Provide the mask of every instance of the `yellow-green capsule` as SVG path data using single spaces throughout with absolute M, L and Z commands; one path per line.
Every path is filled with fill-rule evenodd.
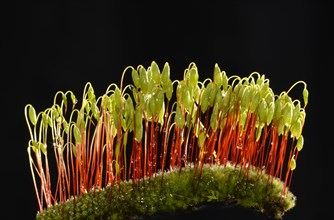
M 225 72 L 223 70 L 222 72 L 222 86 L 224 91 L 227 91 L 228 89 L 228 78 Z
M 167 85 L 166 92 L 166 98 L 169 100 L 171 100 L 173 92 L 173 85 L 171 80 L 170 79 Z
M 255 112 L 258 107 L 258 106 L 260 102 L 260 94 L 259 92 L 255 92 L 255 94 L 252 99 L 251 102 L 250 106 L 250 110 L 252 113 Z
M 85 118 L 85 114 L 83 109 L 81 109 L 78 113 L 77 122 L 77 126 L 81 127 L 82 128 L 86 128 Z
M 75 96 L 73 92 L 70 93 L 72 102 L 74 105 L 77 104 L 77 100 L 78 101 Z
M 198 85 L 194 88 L 193 92 L 193 96 L 195 97 L 193 97 L 196 103 L 199 103 L 200 94 L 201 90 L 199 86 Z
M 200 103 L 202 113 L 205 113 L 209 105 L 209 92 L 206 87 L 205 89 L 204 87 L 204 92 L 203 90 L 201 98 Z
M 296 147 L 298 151 L 301 151 L 303 147 L 304 143 L 304 140 L 303 135 L 299 135 L 301 136 L 297 139 L 297 142 Z
M 155 114 L 157 110 L 156 106 L 156 102 L 154 96 L 152 97 L 151 98 L 147 100 L 148 106 L 149 107 L 145 109 L 149 115 L 151 115 Z
M 277 100 L 276 98 L 275 105 L 275 109 L 273 119 L 274 121 L 278 121 L 281 117 L 282 113 L 283 102 L 280 96 Z
M 251 89 L 248 85 L 247 88 L 246 86 L 244 90 L 243 88 L 243 94 L 241 96 L 241 104 L 243 107 L 247 107 L 248 109 L 249 104 L 250 104 L 252 92 L 251 93 Z
M 168 63 L 167 61 L 164 65 L 161 75 L 161 79 L 162 83 L 163 86 L 168 84 L 170 80 L 170 68 Z
M 216 63 L 214 67 L 214 74 L 213 78 L 214 84 L 215 82 L 217 86 L 220 87 L 222 86 L 223 82 L 223 75 L 217 63 Z
M 301 121 L 303 127 L 305 121 L 306 113 L 304 109 L 302 109 L 299 113 L 299 117 Z
M 229 104 L 232 91 L 232 89 L 230 86 L 229 88 L 223 95 L 223 109 L 226 110 L 228 109 Z
M 48 120 L 49 116 L 44 112 L 42 114 L 42 122 L 44 127 L 48 127 Z
M 193 88 L 193 89 L 197 86 L 198 82 L 199 75 L 196 67 L 192 67 L 189 71 L 188 75 L 189 73 L 188 85 L 191 87 L 189 88 Z
M 218 106 L 218 109 L 222 109 L 223 107 L 223 98 L 222 93 L 219 89 L 216 94 L 215 101 L 215 105 L 217 102 Z
M 309 93 L 306 87 L 304 87 L 303 92 L 304 105 L 305 107 L 308 103 L 308 99 Z
M 58 110 L 57 110 L 56 106 L 53 106 L 51 112 L 52 119 L 54 119 L 58 118 L 59 114 Z M 83 105 L 84 106 L 86 100 L 84 98 Z M 31 114 L 29 111 L 29 116 Z M 35 113 L 35 110 L 34 111 Z
M 301 107 L 300 109 L 300 104 L 299 102 L 294 106 L 293 111 L 292 122 L 291 122 L 292 124 L 297 121 L 297 120 L 299 117 Z
M 166 103 L 162 102 L 162 107 L 159 113 L 158 117 L 158 121 L 162 126 L 164 124 L 165 110 L 165 104 Z
M 214 132 L 215 130 L 216 132 L 218 121 L 218 104 L 216 103 L 213 108 L 210 120 L 210 125 Z
M 123 113 L 125 121 L 125 128 L 127 129 L 123 129 L 126 131 L 128 128 L 131 132 L 133 130 L 134 124 L 134 109 L 132 100 L 130 96 L 128 96 L 124 103 Z
M 190 88 L 189 89 L 186 85 L 183 89 L 182 94 L 182 102 L 183 106 L 187 109 L 186 110 L 190 111 L 193 105 L 193 100 L 191 95 Z
M 160 89 L 159 89 L 154 96 L 155 100 L 156 109 L 155 114 L 159 114 L 159 113 L 161 110 L 163 106 L 164 100 L 164 92 Z
M 152 74 L 152 70 L 151 67 L 149 67 L 146 72 L 147 72 L 147 78 L 148 88 L 147 93 L 151 94 L 153 93 L 153 89 L 159 85 L 153 80 Z
M 114 106 L 115 111 L 119 111 L 118 112 L 121 110 L 122 105 L 122 101 L 123 97 L 122 97 L 120 89 L 117 86 L 115 89 L 113 98 Z
M 234 92 L 232 93 L 231 94 L 229 100 L 229 102 L 227 107 L 229 111 L 229 112 L 233 112 L 235 111 L 235 107 L 237 102 L 237 97 L 235 96 L 237 96 Z
M 135 126 L 143 125 L 142 124 L 142 109 L 137 107 L 135 110 Z
M 95 96 L 93 87 L 90 85 L 88 88 L 88 93 L 87 91 L 88 99 L 91 103 L 92 102 L 95 100 Z
M 274 94 L 271 88 L 270 87 L 267 91 L 266 96 L 265 94 L 265 99 L 268 104 L 274 102 L 275 101 Z
M 66 134 L 70 133 L 69 132 L 69 126 L 66 120 L 65 119 L 64 117 L 62 121 L 63 128 Z
M 136 108 L 135 113 L 135 139 L 138 143 L 139 142 L 142 140 L 143 133 L 142 116 L 142 112 L 141 108 Z
M 178 104 L 182 103 L 183 93 L 183 91 L 186 85 L 184 80 L 183 80 L 179 82 L 176 88 L 176 97 Z
M 293 155 L 290 161 L 290 168 L 292 171 L 296 169 L 296 164 L 295 155 Z
M 134 85 L 137 89 L 140 88 L 140 80 L 137 70 L 133 68 L 132 71 L 132 80 L 134 84 Z
M 32 141 L 33 150 L 35 151 L 36 150 L 41 150 L 44 155 L 46 154 L 46 147 L 43 143 L 35 141 Z
M 256 131 L 256 141 L 259 141 L 261 136 L 264 125 L 265 124 L 261 122 L 259 126 Z
M 298 139 L 300 137 L 302 130 L 302 126 L 301 122 L 302 124 L 300 117 L 299 119 L 292 123 L 291 128 L 291 137 L 296 137 Z
M 146 96 L 141 92 L 139 92 L 138 95 L 138 102 L 141 109 L 144 110 L 146 109 L 147 102 L 146 100 Z
M 157 85 L 161 83 L 161 77 L 160 70 L 156 62 L 154 61 L 152 61 L 151 65 L 151 69 L 152 79 L 154 84 Z
M 277 131 L 278 135 L 282 135 L 284 132 L 284 121 L 282 118 L 280 121 L 279 119 L 278 128 L 277 126 Z
M 39 148 L 41 150 L 44 155 L 46 155 L 47 151 L 47 149 L 46 145 L 40 142 L 38 142 Z
M 96 103 L 97 102 L 94 102 L 91 107 L 92 112 L 93 116 L 96 120 L 99 119 L 100 115 L 100 112 L 98 107 Z
M 36 112 L 33 106 L 30 105 L 29 107 L 28 114 L 30 122 L 34 125 L 38 124 L 37 123 L 37 119 Z
M 269 87 L 269 82 L 268 81 L 264 83 L 263 84 L 260 89 L 260 94 L 261 98 L 264 98 L 267 94 Z
M 239 90 L 238 91 L 237 96 L 240 101 L 241 99 L 245 89 L 247 88 L 247 85 L 242 84 Z
M 143 92 L 146 93 L 148 92 L 149 86 L 148 78 L 148 74 L 145 68 L 141 66 L 140 65 L 139 73 L 139 77 L 140 87 Z
M 62 101 L 65 107 L 66 110 L 67 107 L 67 98 L 65 94 L 63 92 L 62 94 Z
M 85 109 L 87 115 L 89 115 L 91 110 L 90 104 L 91 106 L 90 102 L 85 99 L 84 100 L 84 104 L 83 105 Z
M 178 104 L 176 108 L 175 120 L 176 126 L 180 127 L 178 128 L 183 128 L 183 127 L 185 123 L 185 119 L 182 113 L 181 108 Z
M 216 95 L 217 91 L 218 93 L 219 88 L 217 87 L 218 86 L 212 83 L 209 83 L 207 87 L 208 91 L 208 96 L 209 106 L 213 106 L 214 104 L 215 99 Z
M 266 124 L 269 125 L 271 122 L 272 121 L 275 109 L 275 102 L 271 102 L 269 105 L 268 109 L 267 116 Z
M 284 106 L 282 110 L 282 114 L 283 120 L 286 127 L 290 127 L 291 125 L 292 118 L 293 112 L 293 105 L 289 102 L 287 102 Z
M 114 124 L 117 129 L 119 125 L 119 115 L 117 111 L 112 111 L 111 113 Z
M 75 157 L 76 157 L 77 151 L 77 147 L 72 145 L 71 144 L 71 149 L 74 156 Z
M 104 101 L 103 105 L 106 110 L 111 111 L 112 107 L 112 103 L 111 98 L 112 97 L 106 96 L 105 95 L 103 99 Z
M 259 104 L 257 113 L 258 113 L 260 121 L 262 122 L 266 122 L 267 118 L 268 110 L 266 101 L 262 98 Z
M 73 127 L 73 133 L 76 143 L 81 143 L 82 141 L 82 136 L 80 130 L 76 124 L 74 124 Z

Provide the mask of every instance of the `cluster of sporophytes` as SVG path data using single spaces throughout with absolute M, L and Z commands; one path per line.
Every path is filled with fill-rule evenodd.
M 154 60 L 148 68 L 140 65 L 136 68 L 129 66 L 123 72 L 120 85 L 111 84 L 102 96 L 97 97 L 90 82 L 85 85 L 80 106 L 77 108 L 78 101 L 73 91 L 57 92 L 52 106 L 37 114 L 31 103 L 26 105 L 24 112 L 30 135 L 28 146 L 29 163 L 39 208 L 36 219 L 123 219 L 151 215 L 196 207 L 214 202 L 231 203 L 246 207 L 279 218 L 287 211 L 294 207 L 296 198 L 289 189 L 299 153 L 303 147 L 304 141 L 302 133 L 306 115 L 305 110 L 308 100 L 308 90 L 304 81 L 298 81 L 287 91 L 275 95 L 269 84 L 269 79 L 255 71 L 245 78 L 234 75 L 230 77 L 215 64 L 212 77 L 200 82 L 197 66 L 193 62 L 185 69 L 182 80 L 171 80 L 169 63 L 165 62 L 162 71 Z M 293 100 L 289 95 L 290 90 L 299 84 L 303 85 L 303 102 L 297 99 Z M 131 74 L 133 84 L 123 86 L 123 79 L 126 74 Z

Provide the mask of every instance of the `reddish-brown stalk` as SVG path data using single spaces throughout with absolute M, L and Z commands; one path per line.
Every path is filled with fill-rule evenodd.
M 266 140 L 268 136 L 268 133 L 267 126 L 264 126 L 262 132 L 262 136 L 260 140 L 259 141 L 260 145 L 259 150 L 260 151 L 259 155 L 261 155 L 261 157 L 259 161 L 260 162 L 257 167 L 264 167 L 266 170 L 265 164 L 266 166 L 268 156 L 267 153 L 268 153 L 268 149 L 267 145 Z M 262 169 L 258 171 L 262 172 Z M 267 173 L 267 170 L 266 171 Z
M 287 183 L 288 183 L 291 170 L 290 167 L 290 161 L 292 157 L 292 149 L 290 152 L 289 158 L 288 162 L 289 161 L 287 164 L 287 170 L 285 175 L 284 184 L 282 191 L 282 196 L 285 196 L 286 194 L 287 186 L 288 188 Z
M 279 137 L 277 131 L 277 126 L 273 125 L 272 125 L 270 129 L 270 136 L 268 145 L 270 148 L 270 155 L 268 159 L 271 159 L 271 163 L 268 168 L 268 173 L 269 171 L 270 175 L 277 177 L 279 174 L 280 166 L 282 165 L 280 161 L 280 156 L 284 156 L 285 155 L 281 155 L 282 148 L 278 146 L 279 141 Z M 278 157 L 277 155 L 278 152 Z
M 250 169 L 255 167 L 256 165 L 258 155 L 256 150 L 258 146 L 258 143 L 255 136 L 256 134 L 256 129 L 255 131 L 256 125 L 255 127 L 256 121 L 256 116 L 254 113 L 250 113 L 249 111 L 245 125 L 244 133 L 246 140 L 244 144 L 245 148 L 246 146 L 247 156 L 245 156 L 245 162 L 248 163 L 247 166 L 247 170 L 246 174 L 247 176 Z
M 165 169 L 165 165 L 167 153 L 168 135 L 168 129 L 170 125 L 168 124 L 169 110 L 169 99 L 167 102 L 166 109 L 164 115 L 164 122 L 162 128 L 162 135 L 161 144 L 160 161 L 160 168 L 163 176 Z
M 221 143 L 218 147 L 218 152 L 217 156 L 225 167 L 229 159 L 230 151 L 231 144 L 230 143 L 231 137 L 233 130 L 231 126 L 231 120 L 233 120 L 232 117 L 228 112 L 226 118 L 226 119 L 221 132 L 222 140 L 222 145 Z
M 287 187 L 290 188 L 291 183 L 292 179 L 292 177 L 294 170 L 291 170 L 290 173 L 289 179 L 287 183 Z M 299 152 L 296 147 L 295 149 L 294 147 L 294 152 L 292 153 L 296 156 L 295 157 L 296 162 L 298 157 Z
M 148 175 L 150 178 L 153 174 L 154 170 L 154 166 L 155 148 L 155 144 L 154 131 L 155 133 L 154 122 L 155 117 L 153 114 L 152 118 L 152 122 L 151 120 L 149 128 L 150 135 L 149 144 L 148 161 Z
M 40 151 L 36 153 L 36 159 L 37 165 L 39 172 L 38 174 L 40 178 L 40 193 L 39 191 L 40 208 L 44 209 L 43 208 L 44 204 L 44 199 L 47 206 L 48 207 L 50 207 L 52 204 L 51 198 L 52 198 L 50 183 L 49 173 L 45 172 L 44 173 L 43 164 L 41 153 Z M 45 155 L 45 159 L 47 162 L 47 155 Z
M 169 166 L 171 170 L 174 170 L 174 166 L 175 167 L 178 155 L 179 144 L 180 128 L 178 126 L 174 125 L 174 131 L 173 133 L 171 146 L 170 153 L 170 157 Z
M 155 126 L 153 126 L 154 131 L 153 136 L 154 143 L 153 148 L 154 153 L 153 154 L 153 173 L 155 176 L 158 169 L 158 155 L 159 151 L 158 150 L 159 146 L 158 145 L 159 141 L 158 136 L 159 138 L 159 123 L 157 122 L 156 121 Z
M 106 147 L 105 154 L 105 185 L 111 185 L 112 183 L 113 177 L 112 158 L 113 152 L 114 138 L 112 132 L 111 118 L 112 116 L 103 110 L 102 112 L 103 118 L 104 116 L 105 126 L 104 126 L 106 133 L 105 131 L 106 139 L 106 144 L 105 149 Z M 101 155 L 101 164 L 102 162 L 104 157 Z M 104 152 L 102 151 L 101 151 L 101 154 Z M 102 168 L 99 169 L 102 170 Z

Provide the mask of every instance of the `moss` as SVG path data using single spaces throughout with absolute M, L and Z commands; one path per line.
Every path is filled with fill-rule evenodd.
M 145 217 L 163 213 L 172 213 L 181 210 L 193 210 L 201 206 L 218 203 L 225 204 L 232 204 L 252 209 L 278 219 L 283 217 L 284 213 L 294 207 L 296 198 L 289 190 L 284 199 L 281 195 L 283 184 L 279 179 L 273 178 L 263 173 L 250 169 L 247 176 L 244 170 L 228 164 L 226 167 L 214 165 L 204 165 L 201 176 L 193 166 L 189 166 L 182 168 L 181 172 L 177 170 L 165 172 L 163 176 L 159 173 L 148 179 L 135 182 L 130 181 L 110 186 L 100 190 L 91 191 L 86 193 L 80 197 L 70 199 L 64 203 L 50 207 L 41 213 L 37 213 L 36 219 L 40 220 L 45 219 L 138 219 Z

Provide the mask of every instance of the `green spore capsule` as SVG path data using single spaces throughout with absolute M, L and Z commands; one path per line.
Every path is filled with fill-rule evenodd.
M 282 112 L 283 116 L 283 120 L 286 127 L 290 127 L 291 125 L 292 118 L 293 112 L 293 104 L 292 106 L 291 102 L 287 102 L 284 106 Z
M 215 84 L 219 87 L 221 87 L 223 84 L 223 75 L 218 65 L 219 64 L 215 64 L 214 69 L 213 80 Z
M 176 110 L 175 120 L 176 124 L 179 128 L 183 128 L 183 127 L 185 123 L 185 119 L 181 110 L 181 106 L 179 105 L 177 105 Z
M 138 90 L 140 87 L 140 79 L 138 73 L 136 69 L 132 69 L 132 80 L 134 84 L 134 85 Z
M 159 85 L 161 82 L 161 77 L 160 70 L 156 62 L 154 61 L 152 61 L 151 66 L 151 70 L 152 78 L 154 85 Z
M 304 143 L 304 139 L 302 135 L 300 135 L 297 141 L 296 147 L 298 151 L 301 151 L 303 148 Z
M 188 73 L 189 75 L 188 84 L 190 88 L 194 89 L 197 85 L 199 76 L 198 73 L 197 68 L 193 66 L 189 71 Z
M 139 107 L 138 106 L 135 110 L 135 122 L 134 120 L 135 124 L 134 123 L 135 127 L 135 138 L 137 142 L 140 142 L 142 139 L 143 134 L 142 113 L 142 109 Z
M 290 168 L 292 171 L 296 169 L 296 163 L 295 156 L 294 154 L 290 161 Z
M 170 69 L 169 64 L 167 61 L 164 65 L 161 75 L 161 79 L 162 83 L 163 86 L 168 84 L 170 81 Z
M 309 103 L 308 102 L 309 93 L 306 87 L 303 89 L 303 94 L 304 104 L 305 102 L 304 106 L 305 106 Z
M 35 111 L 34 107 L 30 105 L 29 108 L 29 118 L 30 122 L 34 125 L 36 125 L 37 121 L 36 111 Z

